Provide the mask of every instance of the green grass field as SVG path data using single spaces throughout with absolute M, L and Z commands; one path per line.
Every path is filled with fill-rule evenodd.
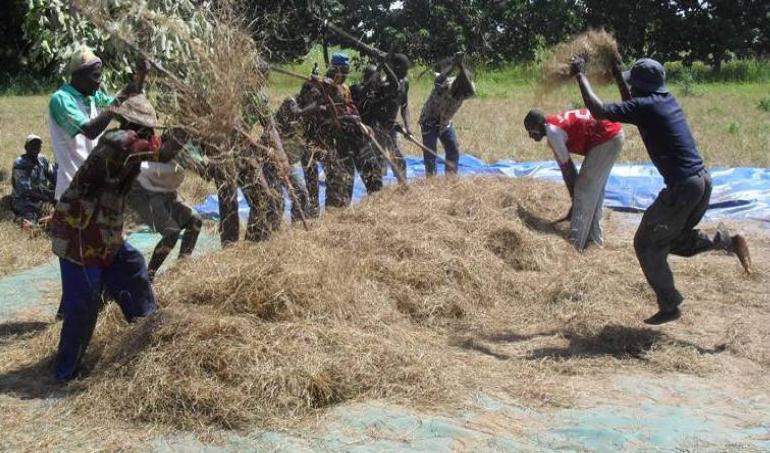
M 701 150 L 709 166 L 749 166 L 770 167 L 770 97 L 770 83 L 752 84 L 706 84 L 690 86 L 673 85 L 673 90 L 683 105 Z M 540 98 L 534 84 L 527 84 L 505 73 L 490 72 L 477 75 L 478 96 L 465 104 L 458 114 L 455 122 L 463 151 L 489 161 L 508 159 L 523 161 L 551 159 L 551 153 L 545 143 L 536 143 L 529 139 L 522 125 L 522 120 L 529 108 L 538 107 L 548 112 L 555 112 L 580 106 L 580 97 L 576 86 L 569 86 Z M 0 97 L 0 165 L 6 176 L 0 183 L 0 197 L 10 193 L 9 171 L 14 158 L 22 152 L 24 137 L 31 132 L 44 137 L 44 154 L 51 155 L 48 134 L 47 95 Z M 47 240 L 39 237 L 28 239 L 29 234 L 19 231 L 5 211 L 0 217 L 0 275 L 43 262 L 50 258 Z M 643 162 L 649 160 L 635 127 L 625 127 L 627 142 L 620 162 Z M 410 101 L 413 121 L 417 121 L 421 108 L 431 89 L 431 81 L 429 76 L 412 82 Z M 271 100 L 276 103 L 285 96 L 297 92 L 301 82 L 281 75 L 271 79 L 270 90 Z M 606 100 L 617 99 L 616 91 L 608 87 L 599 91 Z M 187 195 L 196 198 L 200 196 L 201 186 L 191 183 Z M 419 153 L 418 148 L 405 144 L 409 153 Z M 304 67 L 297 67 L 298 71 L 306 72 Z M 413 124 L 413 130 L 419 132 L 418 126 Z

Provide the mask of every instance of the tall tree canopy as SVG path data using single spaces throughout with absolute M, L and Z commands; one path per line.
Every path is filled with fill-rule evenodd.
M 605 28 L 615 33 L 625 55 L 632 57 L 648 55 L 664 60 L 705 61 L 718 66 L 731 57 L 768 56 L 770 48 L 770 0 L 642 0 L 631 2 L 612 0 L 316 0 L 241 0 L 241 10 L 255 38 L 266 46 L 270 60 L 285 61 L 299 58 L 322 39 L 320 18 L 327 18 L 349 32 L 385 50 L 392 48 L 429 63 L 463 50 L 477 61 L 489 63 L 530 61 L 542 50 L 588 28 Z M 49 74 L 75 40 L 86 42 L 109 54 L 119 56 L 120 52 L 92 25 L 78 18 L 67 0 L 6 0 L 7 6 L 0 11 L 0 58 L 4 72 L 17 73 L 27 70 Z M 133 0 L 175 15 L 186 8 L 197 8 L 226 0 Z M 160 52 L 170 52 L 174 44 L 158 42 Z

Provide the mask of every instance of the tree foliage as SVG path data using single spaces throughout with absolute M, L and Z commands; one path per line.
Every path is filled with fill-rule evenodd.
M 491 63 L 532 60 L 544 49 L 588 28 L 605 28 L 615 33 L 624 54 L 630 57 L 649 55 L 663 60 L 704 61 L 717 65 L 733 57 L 767 56 L 770 50 L 770 0 L 642 0 L 631 2 L 611 0 L 405 0 L 241 0 L 241 11 L 254 37 L 265 46 L 269 59 L 279 61 L 296 60 L 322 40 L 321 18 L 328 18 L 344 29 L 386 51 L 392 48 L 424 62 L 433 62 L 463 50 L 476 61 Z M 7 70 L 22 69 L 26 66 L 40 72 L 52 72 L 76 43 L 85 42 L 107 56 L 126 64 L 125 53 L 94 26 L 75 14 L 68 0 L 6 0 L 10 5 L 2 10 L 0 55 Z M 227 0 L 140 0 L 144 4 L 184 21 L 193 20 L 196 7 Z M 173 41 L 164 40 L 163 30 L 159 30 L 154 45 L 159 54 L 169 57 L 179 50 Z M 126 2 L 137 3 L 130 0 L 109 0 L 117 7 Z M 332 43 L 340 41 L 330 37 Z

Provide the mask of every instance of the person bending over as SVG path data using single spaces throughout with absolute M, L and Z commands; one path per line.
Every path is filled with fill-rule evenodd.
M 531 110 L 525 117 L 524 124 L 529 136 L 537 142 L 546 137 L 561 171 L 572 201 L 572 207 L 566 219 L 570 220 L 570 229 L 569 238 L 577 250 L 583 251 L 591 240 L 598 245 L 603 245 L 602 221 L 602 211 L 605 187 L 612 167 L 623 146 L 624 138 L 622 127 L 619 123 L 594 119 L 588 110 L 580 109 L 547 116 L 541 110 Z M 579 174 L 569 153 L 585 156 Z
M 154 109 L 143 95 L 136 95 L 112 111 L 121 124 L 120 128 L 106 131 L 86 160 L 77 172 L 57 203 L 51 223 L 52 248 L 55 255 L 59 257 L 62 285 L 62 309 L 63 321 L 55 367 L 55 378 L 59 383 L 74 379 L 80 371 L 82 359 L 95 327 L 104 288 L 118 303 L 127 321 L 131 322 L 155 312 L 157 307 L 144 258 L 141 253 L 125 241 L 123 227 L 126 195 L 140 171 L 140 162 L 149 160 L 169 162 L 181 147 L 178 140 L 170 138 L 161 145 L 160 140 L 153 132 L 157 122 Z
M 127 198 L 127 204 L 139 217 L 141 221 L 160 234 L 162 238 L 155 247 L 148 266 L 148 272 L 151 282 L 181 236 L 179 259 L 187 258 L 193 253 L 203 222 L 201 216 L 190 206 L 180 199 L 178 191 L 185 178 L 185 171 L 177 162 L 143 162 L 138 176 L 133 183 Z

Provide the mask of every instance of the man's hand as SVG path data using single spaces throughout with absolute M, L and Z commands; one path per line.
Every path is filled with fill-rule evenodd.
M 585 68 L 586 63 L 584 58 L 579 56 L 573 56 L 570 62 L 570 75 L 575 76 L 579 74 L 584 74 Z

